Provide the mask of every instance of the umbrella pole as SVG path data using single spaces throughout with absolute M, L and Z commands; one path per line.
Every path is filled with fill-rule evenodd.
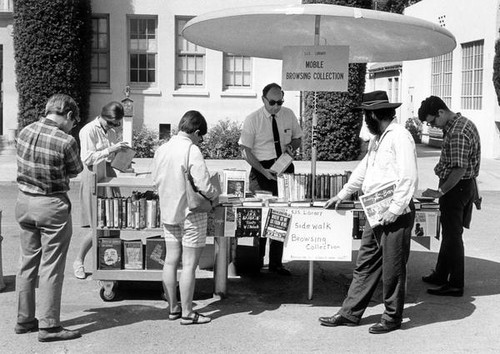
M 314 103 L 312 119 L 311 130 L 311 137 L 312 141 L 311 146 L 311 199 L 313 203 L 315 198 L 316 180 L 316 156 L 317 152 L 316 143 L 317 110 L 317 94 L 314 90 Z M 313 287 L 314 265 L 314 261 L 309 261 L 309 268 L 308 291 L 308 299 L 311 300 L 313 296 Z M 319 45 L 320 28 L 320 22 L 321 16 L 316 14 L 315 19 L 315 28 L 314 45 L 317 46 Z

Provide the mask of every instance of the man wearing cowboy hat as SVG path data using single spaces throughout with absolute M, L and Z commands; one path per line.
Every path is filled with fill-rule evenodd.
M 415 211 L 412 201 L 413 195 L 417 188 L 417 161 L 414 141 L 410 133 L 402 126 L 394 122 L 395 110 L 402 103 L 389 103 L 386 91 L 374 91 L 363 95 L 362 103 L 358 108 L 364 111 L 366 125 L 373 136 L 370 140 L 367 154 L 354 170 L 349 180 L 338 194 L 326 203 L 325 208 L 336 208 L 339 202 L 360 189 L 366 195 L 395 182 L 396 187 L 388 209 L 382 214 L 379 225 L 372 227 L 367 223 L 364 229 L 352 280 L 347 296 L 336 315 L 318 318 L 323 326 L 357 326 L 381 278 L 383 282 L 383 299 L 385 310 L 379 323 L 369 327 L 369 332 L 375 334 L 385 333 L 401 328 L 406 284 L 406 264 L 409 256 L 411 231 L 414 223 Z

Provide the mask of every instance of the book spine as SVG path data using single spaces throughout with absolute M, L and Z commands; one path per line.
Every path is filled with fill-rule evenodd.
M 140 229 L 144 229 L 146 226 L 146 200 L 145 198 L 141 198 L 140 200 L 139 198 L 139 227 Z
M 108 228 L 112 228 L 114 226 L 113 221 L 114 223 L 113 212 L 113 205 L 112 198 L 106 198 L 106 202 L 105 200 L 106 206 L 106 225 Z
M 132 204 L 132 199 L 133 198 L 129 197 L 126 199 L 127 205 L 127 228 L 134 228 L 134 210 Z
M 98 226 L 99 228 L 103 228 L 106 226 L 105 215 L 105 199 L 103 198 L 98 198 L 97 201 L 98 206 L 97 207 L 97 220 Z
M 113 227 L 115 228 L 119 228 L 121 224 L 120 215 L 120 206 L 119 199 L 117 198 L 113 198 Z

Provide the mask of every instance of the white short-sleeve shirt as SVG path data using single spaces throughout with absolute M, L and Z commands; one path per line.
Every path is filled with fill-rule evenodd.
M 254 156 L 260 161 L 277 158 L 275 148 L 272 127 L 272 118 L 270 113 L 263 106 L 261 108 L 247 116 L 244 122 L 241 135 L 238 143 L 243 146 L 250 148 Z M 303 134 L 296 117 L 292 110 L 286 107 L 282 107 L 280 111 L 276 114 L 276 120 L 279 132 L 282 151 L 286 151 L 286 146 L 294 139 L 301 138 Z

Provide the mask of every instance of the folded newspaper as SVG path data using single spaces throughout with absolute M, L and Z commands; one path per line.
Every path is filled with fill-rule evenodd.
M 381 220 L 383 215 L 388 209 L 393 197 L 396 186 L 396 183 L 392 183 L 372 192 L 368 194 L 365 194 L 359 197 L 361 204 L 366 216 L 366 218 L 372 228 L 376 226 L 381 224 Z

